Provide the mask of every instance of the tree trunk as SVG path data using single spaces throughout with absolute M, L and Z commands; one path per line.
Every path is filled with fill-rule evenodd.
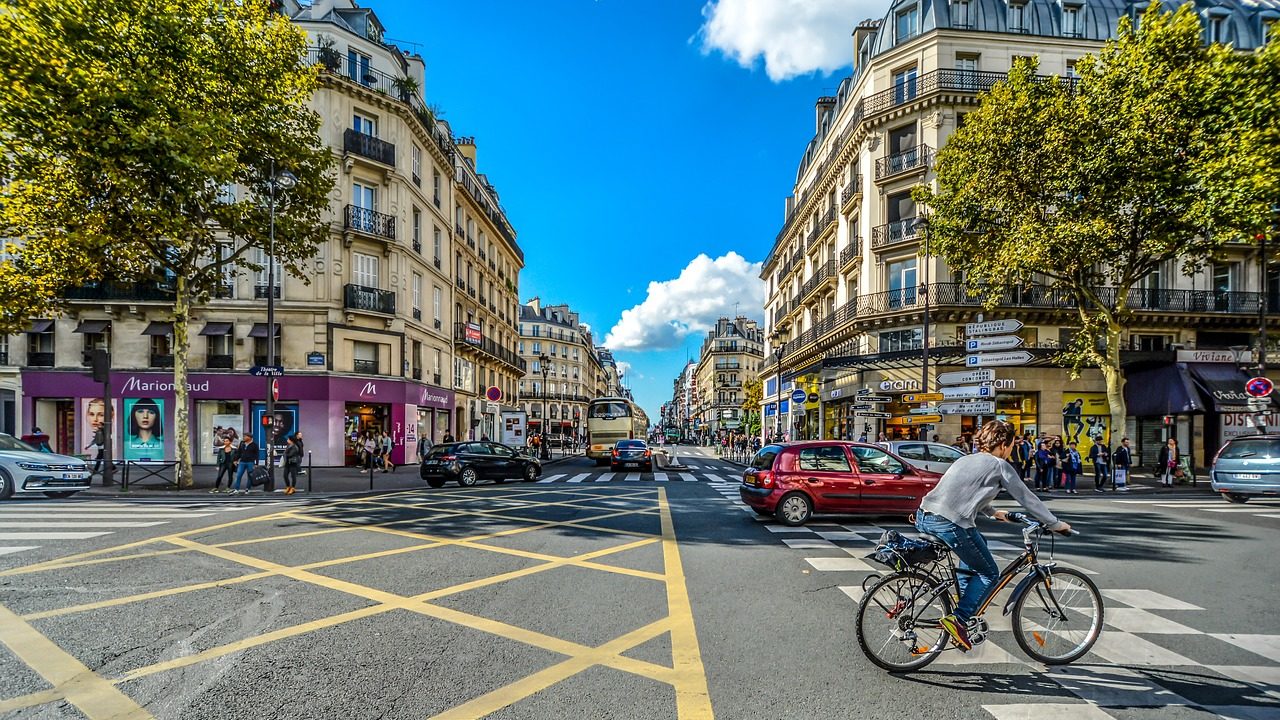
M 176 278 L 176 286 L 173 325 L 173 365 L 175 405 L 174 410 L 174 429 L 173 438 L 177 463 L 176 478 L 180 488 L 193 487 L 192 459 L 189 424 L 189 398 L 187 378 L 187 367 L 189 343 L 188 329 L 190 306 L 189 291 L 186 278 L 179 274 Z
M 1110 414 L 1110 437 L 1108 445 L 1116 447 L 1125 434 L 1125 421 L 1127 413 L 1123 390 L 1126 381 L 1121 371 L 1120 358 L 1120 338 L 1122 328 L 1113 315 L 1107 319 L 1105 360 L 1100 368 L 1104 376 Z

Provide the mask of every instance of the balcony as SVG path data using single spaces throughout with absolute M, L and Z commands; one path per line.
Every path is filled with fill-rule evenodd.
M 379 374 L 379 360 L 357 359 L 353 359 L 353 372 L 363 374 Z
M 440 256 L 433 257 L 433 263 L 434 267 L 438 270 L 442 269 L 442 262 Z
M 395 166 L 395 145 L 365 133 L 349 128 L 344 131 L 344 152 L 351 153 L 393 167 Z
M 213 297 L 216 299 L 234 299 L 234 284 L 228 283 L 222 283 L 215 286 Z
M 477 291 L 473 285 L 468 284 L 466 288 L 467 294 L 474 299 L 477 295 Z
M 394 315 L 395 311 L 395 293 L 365 286 L 347 283 L 344 287 L 344 307 L 348 309 Z
M 395 216 L 349 204 L 345 207 L 344 224 L 345 229 L 392 240 L 395 240 Z
M 65 294 L 66 300 L 77 301 L 82 300 L 93 301 L 172 302 L 175 295 L 172 285 L 166 282 L 151 282 L 121 283 L 106 281 L 68 289 Z
M 266 299 L 270 295 L 277 299 L 281 298 L 281 288 L 279 284 L 271 287 L 265 284 L 256 284 L 254 290 L 254 295 L 255 299 Z
M 412 241 L 412 248 L 414 252 L 420 255 L 422 252 L 422 244 L 420 240 L 416 239 Z
M 817 267 L 816 271 L 811 278 L 804 283 L 799 296 L 802 302 L 812 294 L 826 285 L 828 281 L 834 278 L 836 273 L 835 263 L 833 260 L 829 260 Z
M 478 256 L 482 261 L 487 260 L 487 254 L 485 249 L 482 248 L 478 250 Z
M 877 160 L 876 165 L 875 176 L 877 181 L 911 171 L 927 169 L 933 157 L 934 152 L 932 148 L 923 144 L 908 149 L 902 152 L 891 154 Z
M 457 289 L 465 291 L 466 284 L 463 278 L 457 277 L 455 281 L 455 286 L 456 284 Z
M 877 226 L 872 229 L 872 249 L 877 250 L 898 244 L 915 240 L 918 236 L 918 218 L 912 217 Z
M 468 328 L 466 323 L 455 323 L 455 331 L 454 335 L 455 347 L 462 349 L 470 349 L 487 355 L 519 371 L 523 374 L 526 370 L 526 362 L 511 350 L 500 346 L 488 337 L 468 338 L 467 333 Z
M 841 207 L 847 209 L 854 200 L 862 194 L 862 176 L 859 174 L 854 177 L 854 181 L 844 188 L 841 194 Z
M 27 352 L 27 365 L 31 367 L 54 367 L 54 352 Z
M 229 354 L 210 354 L 206 356 L 205 368 L 210 369 L 230 369 L 234 368 L 234 356 Z
M 414 320 L 421 321 L 422 317 L 422 312 L 420 308 L 412 308 L 412 316 Z
M 172 368 L 174 364 L 174 356 L 171 354 L 161 354 L 151 353 L 149 359 L 150 363 L 149 366 L 155 368 Z
M 439 386 L 441 382 L 441 373 L 434 373 L 432 376 L 432 384 Z
M 455 234 L 460 238 L 465 235 L 465 231 L 462 225 L 460 223 L 455 225 Z
M 861 238 L 853 235 L 850 239 L 850 244 L 841 250 L 839 265 L 842 270 L 846 269 L 855 263 L 858 258 L 862 256 Z
M 411 378 L 416 381 L 421 381 L 423 376 L 423 372 L 420 367 L 416 367 L 412 369 Z

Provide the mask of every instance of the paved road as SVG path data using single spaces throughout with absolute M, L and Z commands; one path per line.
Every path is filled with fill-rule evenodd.
M 858 651 L 850 623 L 863 579 L 876 570 L 863 560 L 882 528 L 903 527 L 901 518 L 832 517 L 796 530 L 757 518 L 736 500 L 736 469 L 697 449 L 684 451 L 689 472 L 610 474 L 581 459 L 549 469 L 544 482 L 412 490 L 341 499 L 228 498 L 147 500 L 13 501 L 0 509 L 0 717 L 321 718 L 885 718 L 1280 718 L 1280 615 L 1273 601 L 1280 576 L 1272 557 L 1280 537 L 1280 504 L 1232 506 L 1204 496 L 1152 493 L 1050 500 L 1085 535 L 1056 543 L 1057 559 L 1085 569 L 1106 592 L 1108 627 L 1094 653 L 1070 668 L 1049 672 L 1028 662 L 997 623 L 993 639 L 969 656 L 950 650 L 924 673 L 900 679 L 876 670 Z M 1014 527 L 989 525 L 997 556 L 1013 555 Z

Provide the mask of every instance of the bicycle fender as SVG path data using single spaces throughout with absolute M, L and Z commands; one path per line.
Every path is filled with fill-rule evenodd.
M 1052 565 L 1035 565 L 1029 573 L 1019 583 L 1012 592 L 1002 611 L 1002 615 L 1009 615 L 1019 599 L 1037 583 L 1041 581 L 1047 577 L 1054 566 Z

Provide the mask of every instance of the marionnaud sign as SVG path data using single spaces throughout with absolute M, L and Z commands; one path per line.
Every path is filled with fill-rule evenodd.
M 997 366 L 1010 366 L 1025 365 L 1033 359 L 1032 353 L 1025 351 L 1015 351 L 984 353 L 966 356 L 966 367 Z
M 990 415 L 995 413 L 996 407 L 995 402 L 991 401 L 973 401 L 971 402 L 955 402 L 943 403 L 938 406 L 937 411 L 945 415 L 957 414 L 962 415 Z
M 970 352 L 1000 350 L 1007 350 L 1021 347 L 1024 341 L 1021 337 L 1010 335 L 983 337 L 966 340 L 966 351 Z
M 988 369 L 981 369 L 942 373 L 937 376 L 937 383 L 940 385 L 955 385 L 990 382 L 995 380 L 995 371 Z
M 965 332 L 967 336 L 995 335 L 1013 333 L 1023 328 L 1024 324 L 1020 320 L 1012 319 L 1005 319 L 1003 320 L 991 321 L 976 323 L 970 323 L 965 325 Z
M 993 398 L 997 395 L 995 386 L 979 385 L 970 385 L 968 386 L 949 386 L 940 388 L 945 399 L 981 398 Z

